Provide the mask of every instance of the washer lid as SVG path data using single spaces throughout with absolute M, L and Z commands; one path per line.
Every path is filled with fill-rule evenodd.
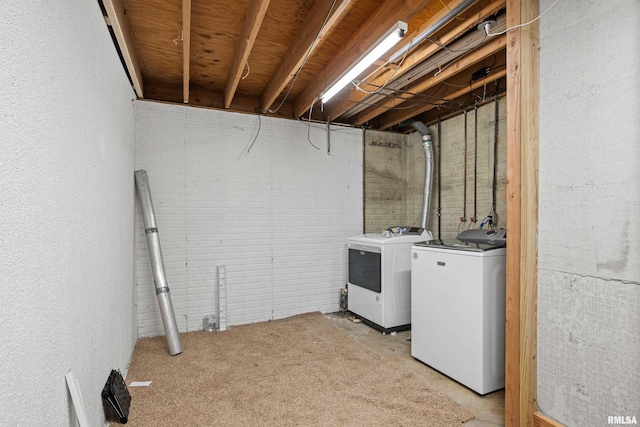
M 420 234 L 405 234 L 385 237 L 380 233 L 371 233 L 357 236 L 353 236 L 348 239 L 350 243 L 372 244 L 379 245 L 408 244 L 412 244 L 416 242 L 421 242 L 432 238 L 431 232 L 425 230 Z
M 484 252 L 505 247 L 505 244 L 491 245 L 493 244 L 464 242 L 455 239 L 447 240 L 439 240 L 435 239 L 422 242 L 417 242 L 413 245 L 417 246 L 456 250 L 476 252 Z

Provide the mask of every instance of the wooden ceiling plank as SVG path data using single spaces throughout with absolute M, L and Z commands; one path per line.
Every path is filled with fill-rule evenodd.
M 445 81 L 454 75 L 466 69 L 492 55 L 504 49 L 506 44 L 506 37 L 503 35 L 493 39 L 481 47 L 462 57 L 448 66 L 441 72 L 435 76 L 428 78 L 409 87 L 407 90 L 414 93 L 421 93 Z M 360 125 L 384 113 L 388 112 L 390 108 L 396 107 L 407 100 L 407 96 L 402 99 L 392 98 L 386 99 L 375 107 L 370 108 L 356 115 L 352 119 L 352 124 L 356 125 Z M 395 115 L 404 117 L 414 109 L 402 110 Z M 395 123 L 405 120 L 401 119 Z
M 379 72 L 370 82 L 378 87 L 392 83 L 420 64 L 441 49 L 439 45 L 432 43 L 422 48 L 418 48 L 406 57 L 401 66 L 397 68 L 392 66 Z M 488 17 L 493 15 L 505 7 L 506 0 L 496 0 L 486 5 L 480 10 L 457 25 L 445 34 L 433 38 L 440 44 L 445 46 L 454 41 Z M 325 107 L 329 119 L 334 120 L 343 115 L 360 102 L 371 96 L 362 91 L 351 91 L 344 99 L 338 100 L 332 105 Z M 418 34 L 424 31 L 448 13 L 449 9 L 443 9 L 418 30 Z M 459 0 L 448 5 L 452 8 L 463 0 Z M 392 75 L 392 80 L 388 78 Z
M 144 98 L 144 90 L 143 79 L 139 57 L 136 51 L 130 25 L 125 15 L 124 7 L 121 0 L 103 0 L 103 4 L 107 13 L 110 24 L 115 34 L 118 44 L 131 78 L 133 86 L 138 98 Z
M 190 70 L 191 38 L 191 0 L 182 0 L 182 13 L 183 21 L 182 25 L 183 43 L 183 102 L 187 104 L 189 103 Z
M 243 72 L 244 72 L 250 54 L 268 8 L 270 0 L 251 0 L 248 9 L 244 24 L 240 35 L 237 42 L 237 45 L 232 64 L 230 68 L 225 87 L 224 107 L 229 108 L 233 99 Z
M 318 0 L 302 25 L 300 34 L 297 36 L 283 56 L 262 93 L 260 101 L 260 110 L 265 113 L 273 104 L 277 98 L 294 76 L 303 63 L 304 59 L 318 46 L 320 41 L 331 29 L 335 23 L 339 20 L 352 4 L 352 0 Z
M 383 2 L 373 15 L 357 30 L 346 44 L 342 50 L 342 55 L 337 55 L 324 66 L 314 80 L 310 81 L 298 97 L 296 112 L 297 117 L 302 116 L 318 98 L 320 93 L 340 78 L 343 73 L 351 67 L 358 58 L 371 47 L 371 40 L 377 40 L 400 20 L 407 21 L 427 4 L 429 0 L 388 0 Z

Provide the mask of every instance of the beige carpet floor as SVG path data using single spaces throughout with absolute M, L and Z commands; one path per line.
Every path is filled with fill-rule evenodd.
M 474 416 L 448 397 L 426 387 L 411 374 L 359 343 L 336 327 L 320 313 L 311 313 L 274 321 L 233 327 L 224 332 L 194 332 L 182 334 L 183 354 L 169 356 L 165 337 L 140 339 L 137 343 L 126 380 L 127 386 L 133 381 L 153 381 L 149 387 L 128 387 L 132 398 L 128 426 L 428 426 L 458 426 Z

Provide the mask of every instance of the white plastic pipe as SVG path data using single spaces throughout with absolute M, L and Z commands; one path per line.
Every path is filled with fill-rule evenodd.
M 135 178 L 136 186 L 140 202 L 151 264 L 152 271 L 154 279 L 157 297 L 170 355 L 176 355 L 182 353 L 182 347 L 171 299 L 170 291 L 167 284 L 159 238 L 148 181 L 147 173 L 143 170 L 139 170 L 135 172 Z

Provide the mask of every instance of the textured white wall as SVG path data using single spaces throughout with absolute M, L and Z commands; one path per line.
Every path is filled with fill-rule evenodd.
M 125 370 L 135 343 L 133 268 L 134 189 L 133 180 L 135 124 L 132 103 L 133 94 L 108 33 L 97 2 L 63 0 L 54 2 L 7 0 L 2 3 L 0 38 L 0 239 L 0 426 L 75 426 L 64 374 L 72 369 L 78 378 L 91 425 L 98 426 L 104 421 L 100 392 L 112 368 Z
M 563 0 L 541 19 L 540 88 L 539 254 L 538 375 L 538 402 L 542 411 L 568 426 L 607 425 L 608 416 L 640 416 L 640 221 L 640 96 L 640 3 L 636 0 L 605 2 Z M 540 9 L 544 10 L 553 2 L 541 0 Z
M 338 311 L 338 290 L 347 283 L 347 238 L 362 232 L 362 132 L 356 129 L 331 127 L 331 156 L 326 153 L 326 127 L 313 125 L 310 133 L 311 141 L 322 150 L 315 150 L 307 140 L 308 127 L 305 123 L 211 110 L 136 101 L 136 168 L 147 170 L 152 194 L 168 282 L 180 332 L 201 330 L 203 315 L 215 313 L 214 304 L 218 265 L 225 265 L 227 281 L 227 323 L 231 325 L 269 320 L 317 310 L 325 312 Z M 141 218 L 138 216 L 136 237 L 138 336 L 164 334 L 157 305 Z M 257 138 L 251 150 L 247 152 L 257 133 Z

